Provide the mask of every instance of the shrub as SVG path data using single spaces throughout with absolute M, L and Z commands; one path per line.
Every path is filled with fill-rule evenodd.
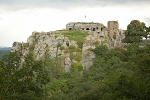
M 60 50 L 64 50 L 65 49 L 64 46 L 60 46 Z
M 106 41 L 108 40 L 105 40 L 101 41 L 101 43 L 102 45 L 108 42 Z
M 58 42 L 57 47 L 61 47 L 61 44 L 59 43 Z
M 70 47 L 69 45 L 69 49 L 76 49 L 75 46 L 71 45 Z
M 39 32 L 35 32 L 33 35 L 33 37 L 35 37 L 40 34 Z
M 23 43 L 23 47 L 26 47 L 24 48 L 28 47 L 28 43 Z
M 82 71 L 83 69 L 83 67 L 81 63 L 77 62 L 78 63 L 72 63 L 71 66 L 71 71 L 76 71 L 74 70 Z

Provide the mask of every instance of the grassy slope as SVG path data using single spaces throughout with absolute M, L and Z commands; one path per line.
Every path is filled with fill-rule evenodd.
M 87 34 L 88 33 L 84 31 L 74 30 L 69 30 L 71 31 L 66 31 L 62 33 L 63 35 L 67 37 L 71 40 L 72 40 L 76 41 L 80 49 L 81 48 L 82 48 L 83 43 L 85 38 Z

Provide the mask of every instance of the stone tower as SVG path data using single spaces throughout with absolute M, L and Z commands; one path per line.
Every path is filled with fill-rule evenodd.
M 119 23 L 116 21 L 108 21 L 107 26 L 108 24 L 108 30 L 110 39 L 111 38 L 113 38 L 114 34 L 115 36 L 118 31 L 119 27 Z

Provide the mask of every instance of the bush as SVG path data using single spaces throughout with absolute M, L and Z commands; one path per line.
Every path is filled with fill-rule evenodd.
M 75 49 L 75 46 L 71 45 L 70 47 L 69 45 L 69 49 Z
M 74 71 L 76 70 L 81 71 L 83 70 L 83 67 L 81 63 L 77 62 L 76 63 L 72 63 L 71 66 L 71 71 L 75 72 Z
M 33 51 L 35 46 L 34 42 L 31 46 L 30 44 L 29 51 Z
M 60 46 L 60 50 L 64 50 L 65 49 L 64 46 Z

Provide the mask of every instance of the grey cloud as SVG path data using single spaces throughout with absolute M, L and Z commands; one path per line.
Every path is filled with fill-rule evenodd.
M 145 17 L 144 20 L 146 24 L 146 25 L 150 26 L 150 17 Z
M 111 6 L 121 5 L 132 4 L 130 5 L 134 4 L 135 5 L 140 3 L 141 4 L 150 4 L 150 0 L 106 0 L 108 1 L 104 0 L 0 0 L 0 5 L 6 6 L 4 7 L 11 10 L 15 10 L 27 8 L 32 8 L 33 6 L 33 8 L 37 7 L 39 8 L 43 7 L 47 7 L 59 9 L 64 9 L 69 8 L 80 7 L 85 6 L 89 7 L 102 6 L 106 6 L 113 5 Z
M 2 20 L 4 19 L 0 17 L 0 20 Z

